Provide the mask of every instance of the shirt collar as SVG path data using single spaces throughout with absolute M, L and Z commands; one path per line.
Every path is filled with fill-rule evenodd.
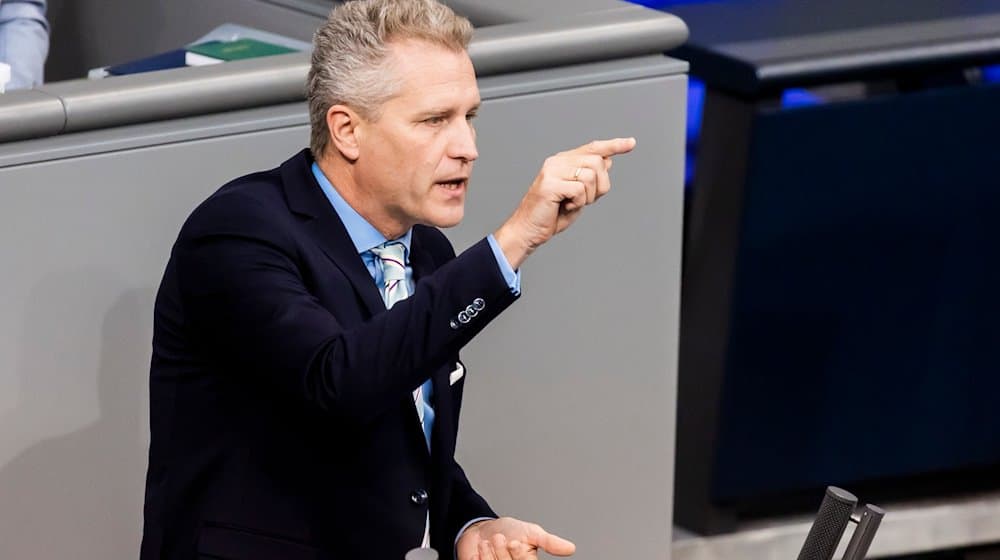
M 311 168 L 313 173 L 323 192 L 343 223 L 358 253 L 361 254 L 388 241 L 384 236 L 351 206 L 339 193 L 321 170 L 318 164 L 314 162 Z M 395 240 L 403 244 L 408 258 L 412 236 L 412 227 L 401 237 Z

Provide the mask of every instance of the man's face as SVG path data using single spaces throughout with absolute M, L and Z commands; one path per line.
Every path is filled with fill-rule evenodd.
M 385 233 L 402 233 L 416 223 L 446 228 L 459 224 L 464 214 L 465 196 L 473 163 L 478 156 L 475 144 L 475 133 L 471 121 L 479 107 L 480 97 L 471 60 L 465 52 L 455 52 L 422 41 L 408 40 L 389 44 L 396 76 L 400 81 L 400 93 L 383 104 L 380 117 L 375 121 L 362 121 L 358 128 L 359 153 L 354 172 L 358 187 L 367 194 L 380 216 L 368 216 L 386 224 L 374 224 Z

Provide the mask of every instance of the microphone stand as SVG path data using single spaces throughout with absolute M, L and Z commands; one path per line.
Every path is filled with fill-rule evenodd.
M 859 500 L 853 494 L 837 487 L 829 486 L 826 491 L 815 520 L 807 536 L 797 560 L 832 560 L 848 524 L 852 522 L 857 524 L 842 560 L 864 560 L 885 512 L 877 506 L 870 504 L 863 506 L 858 513 L 854 512 Z
M 405 556 L 405 560 L 438 560 L 439 558 L 437 551 L 432 548 L 414 548 L 407 552 Z
M 877 506 L 870 504 L 866 504 L 862 510 L 857 521 L 857 527 L 854 532 L 843 557 L 843 560 L 864 560 L 875 534 L 885 513 L 886 512 Z

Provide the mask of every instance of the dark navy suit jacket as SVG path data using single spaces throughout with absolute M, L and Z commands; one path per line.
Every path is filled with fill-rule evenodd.
M 312 158 L 307 149 L 273 170 L 242 177 L 222 187 L 191 214 L 174 245 L 156 300 L 150 386 L 151 442 L 144 508 L 143 560 L 207 558 L 260 560 L 369 559 L 399 560 L 421 541 L 429 507 L 432 546 L 448 557 L 458 530 L 472 518 L 496 515 L 473 489 L 453 457 L 464 378 L 449 385 L 461 348 L 516 298 L 502 276 L 488 242 L 483 240 L 456 257 L 446 238 L 434 228 L 414 227 L 410 260 L 416 284 L 414 294 L 388 311 L 344 227 L 310 172 Z M 411 395 L 428 376 L 433 378 L 436 419 L 429 454 Z M 470 319 L 456 320 L 474 301 L 481 309 Z

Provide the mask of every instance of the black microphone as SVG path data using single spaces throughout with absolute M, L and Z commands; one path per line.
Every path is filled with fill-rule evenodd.
M 815 520 L 807 536 L 797 560 L 831 560 L 850 520 L 858 499 L 851 493 L 839 488 L 830 486 L 826 491 Z
M 855 530 L 849 542 L 842 560 L 863 560 L 866 556 L 869 548 L 874 538 L 876 532 L 885 513 L 886 512 L 877 506 L 870 504 L 866 504 L 862 510 L 858 522 L 858 526 Z
M 431 548 L 414 548 L 407 552 L 405 556 L 405 560 L 438 560 L 439 558 L 437 551 Z

